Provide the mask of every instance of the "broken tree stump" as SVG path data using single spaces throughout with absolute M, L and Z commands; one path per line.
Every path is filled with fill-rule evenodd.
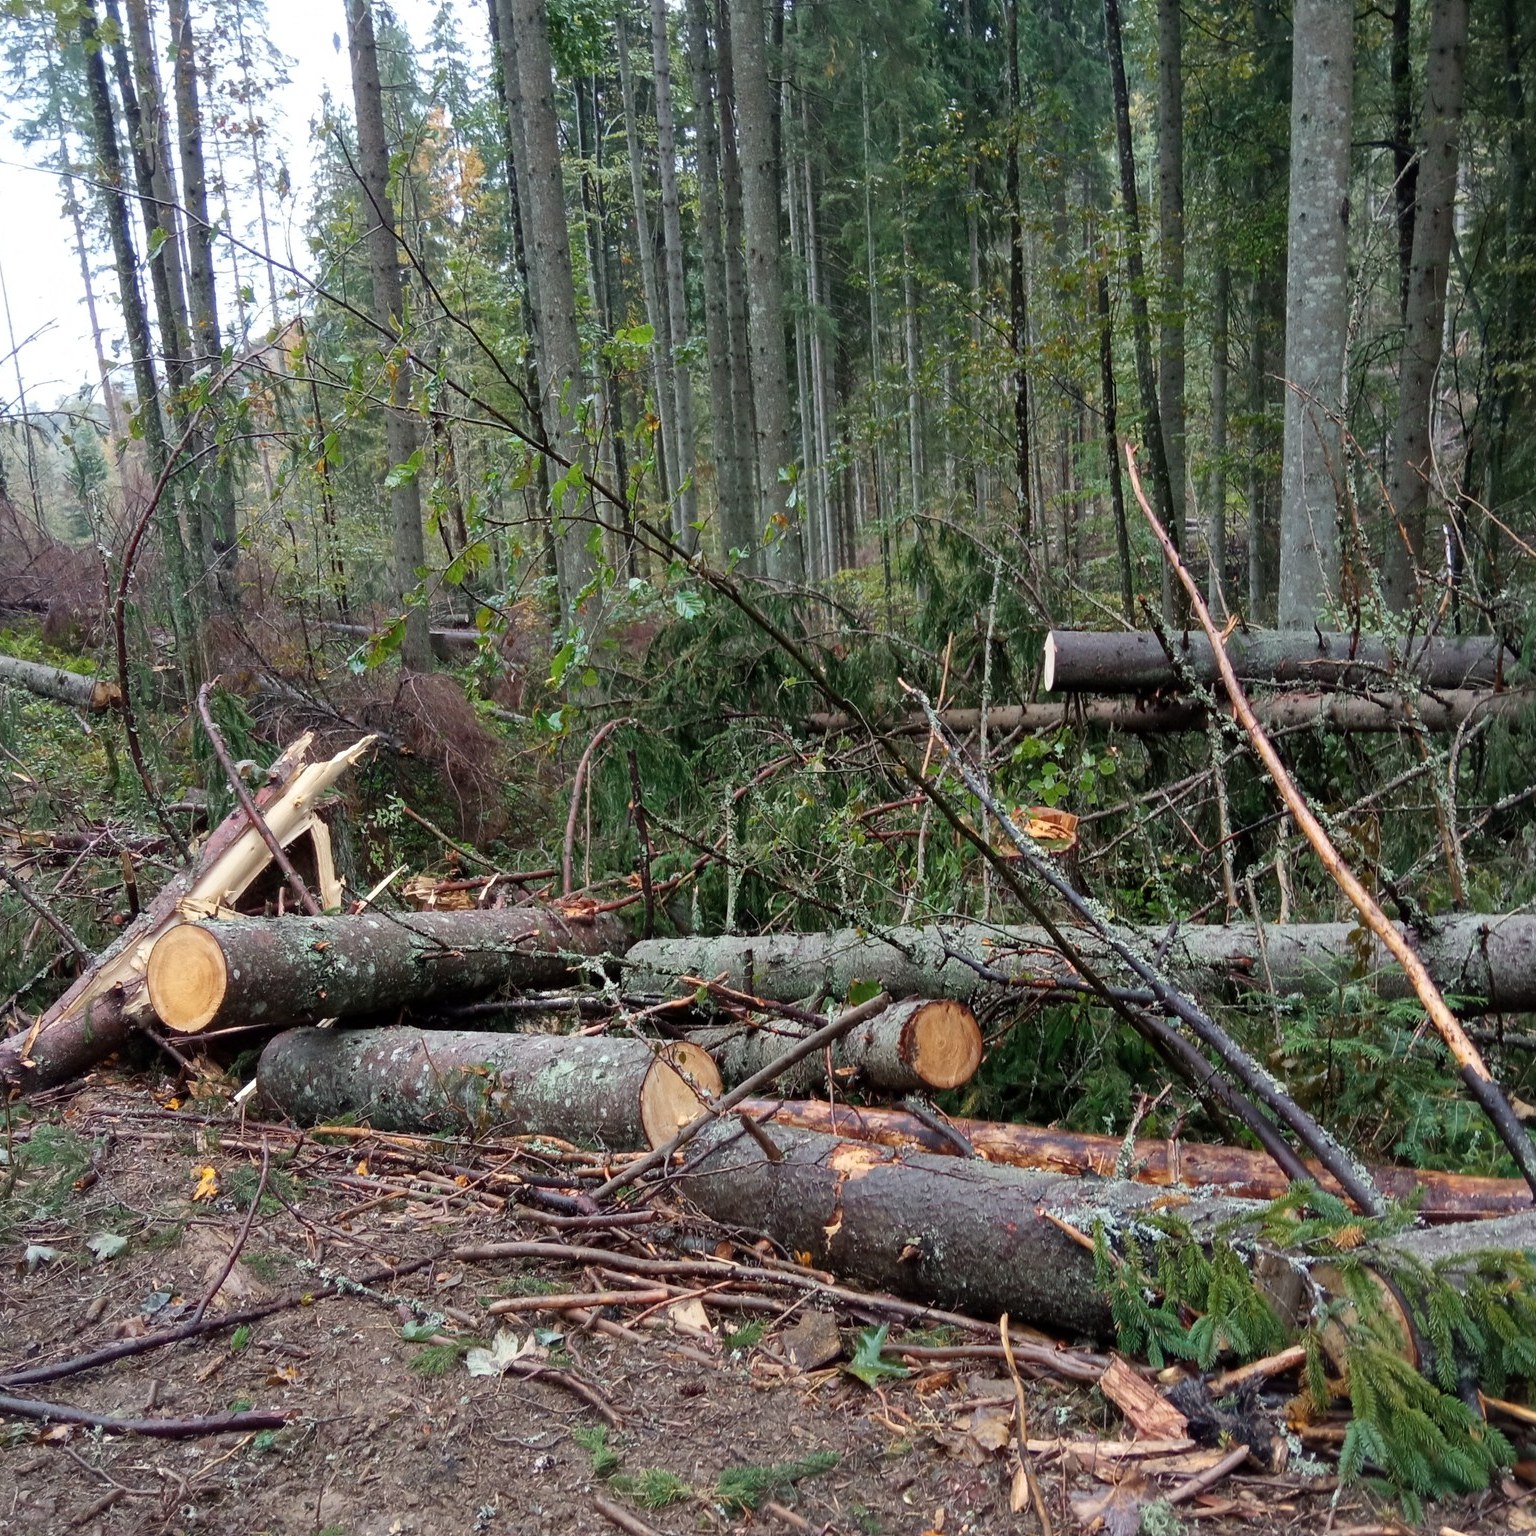
M 1257 631 L 1233 634 L 1224 644 L 1240 681 L 1376 690 L 1410 682 L 1432 691 L 1501 685 L 1518 660 L 1495 636 L 1438 636 L 1389 641 L 1379 636 L 1309 632 Z M 1046 692 L 1130 693 L 1181 688 L 1186 677 L 1207 685 L 1218 683 L 1219 674 L 1208 638 L 1197 630 L 1167 637 L 1178 663 L 1175 667 L 1161 638 L 1154 633 L 1051 630 L 1045 641 L 1042 686 Z
M 1123 1163 L 1125 1178 L 1159 1187 L 1214 1187 L 1237 1197 L 1270 1200 L 1283 1196 L 1289 1187 L 1283 1173 L 1266 1153 L 1226 1145 L 1138 1138 L 1128 1146 L 1124 1138 L 957 1117 L 946 1123 L 985 1162 L 1073 1175 L 1114 1176 Z M 855 1106 L 812 1099 L 799 1100 L 748 1099 L 741 1108 L 779 1124 L 896 1147 L 957 1156 L 961 1144 L 917 1116 L 901 1109 Z M 1398 1200 L 1420 1195 L 1419 1216 L 1432 1223 L 1488 1218 L 1531 1210 L 1532 1196 L 1524 1181 L 1373 1164 L 1366 1171 L 1381 1192 Z M 1341 1194 L 1327 1172 L 1311 1161 L 1307 1164 L 1320 1187 Z
M 529 906 L 503 910 L 398 914 L 379 911 L 350 915 L 200 923 L 171 930 L 156 945 L 147 965 L 148 993 L 157 1014 L 170 1029 L 186 1034 L 230 1024 L 302 1025 L 329 1018 L 377 1014 L 409 1005 L 509 988 L 560 987 L 580 977 L 583 958 L 595 963 L 625 947 L 624 930 L 616 918 L 576 904 L 563 909 Z
M 0 1082 L 13 1092 L 29 1092 L 63 1082 L 124 1046 L 137 1028 L 153 1016 L 145 987 L 145 970 L 155 942 L 189 918 L 217 912 L 231 915 L 260 883 L 272 860 L 261 838 L 238 807 L 210 834 L 193 867 L 174 876 L 111 948 L 26 1030 L 0 1042 Z M 280 845 L 293 850 L 301 842 L 310 845 L 309 863 L 324 902 L 337 903 L 341 894 L 331 861 L 328 831 L 316 812 L 324 794 L 373 744 L 371 735 L 322 763 L 304 762 L 314 737 L 308 732 L 293 743 L 271 767 L 268 783 L 256 793 L 256 804 Z
M 616 1151 L 642 1151 L 662 1144 L 705 1111 L 703 1096 L 721 1093 L 720 1076 L 705 1052 L 685 1041 L 654 1042 L 630 1037 L 595 1037 L 449 1032 L 397 1027 L 377 1030 L 294 1029 L 277 1036 L 264 1048 L 257 1071 L 258 1094 L 267 1107 L 306 1127 L 347 1116 L 358 1117 L 377 1130 L 548 1135 Z
M 853 1076 L 869 1086 L 893 1092 L 952 1089 L 970 1080 L 981 1063 L 983 1044 L 980 1028 L 970 1007 L 950 999 L 909 999 L 893 1004 L 845 1035 L 832 1052 L 833 1071 Z M 710 1051 L 728 1088 L 746 1080 L 779 1058 L 788 1045 L 813 1033 L 812 1025 L 777 1018 L 756 1024 L 731 1024 L 686 1029 L 684 1037 Z M 775 1083 L 785 1094 L 812 1095 L 826 1085 L 826 1063 L 822 1057 L 811 1057 L 791 1067 Z
M 115 706 L 121 700 L 118 684 L 111 680 L 0 654 L 0 684 L 13 684 L 42 697 L 90 712 L 103 712 Z
M 791 1002 L 813 996 L 845 997 L 855 981 L 877 981 L 895 996 L 971 998 L 1077 980 L 1041 928 L 956 924 L 750 937 L 694 937 L 640 941 L 624 957 L 626 987 L 656 993 L 686 987 L 684 976 L 715 977 L 774 1001 Z M 1367 983 L 1388 1000 L 1412 995 L 1406 979 L 1382 946 L 1351 924 L 1265 924 L 1261 938 L 1250 922 L 1225 926 L 1182 925 L 1167 948 L 1163 970 L 1201 995 L 1267 991 L 1270 979 L 1276 994 L 1326 995 L 1341 986 Z M 1437 921 L 1431 934 L 1409 934 L 1437 983 L 1467 1013 L 1536 1010 L 1536 915 L 1462 915 Z M 1109 983 L 1135 983 L 1103 942 L 1078 929 L 1072 939 Z M 1155 954 L 1167 941 L 1166 928 L 1119 926 L 1115 933 L 1141 954 Z

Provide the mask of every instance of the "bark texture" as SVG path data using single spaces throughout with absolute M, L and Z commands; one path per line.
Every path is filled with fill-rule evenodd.
M 1424 79 L 1423 132 L 1417 171 L 1406 296 L 1398 410 L 1388 487 L 1391 516 L 1383 572 L 1383 592 L 1391 606 L 1401 609 L 1410 606 L 1417 588 L 1417 568 L 1429 553 L 1426 527 L 1430 484 L 1435 475 L 1432 438 L 1432 392 L 1441 357 L 1459 165 L 1459 141 L 1464 102 L 1469 5 L 1466 0 L 1436 0 L 1431 9 L 1428 59 Z
M 1349 314 L 1348 269 L 1349 182 L 1353 94 L 1353 6 L 1345 0 L 1296 0 L 1294 31 L 1286 314 L 1284 427 L 1280 527 L 1279 627 L 1292 631 L 1327 622 L 1341 598 L 1337 494 L 1345 479 L 1339 430 L 1344 411 L 1344 366 Z
M 436 912 L 210 922 L 167 934 L 151 954 L 147 974 L 151 999 L 161 1020 L 177 1031 L 194 1032 L 231 1023 L 304 1024 L 327 1018 L 377 1014 L 404 1006 L 509 987 L 552 987 L 578 980 L 580 969 L 570 956 L 600 957 L 623 948 L 623 931 L 617 921 L 533 906 L 497 911 Z
M 1370 734 L 1416 727 L 1416 721 L 1432 732 L 1446 732 L 1485 715 L 1518 719 L 1536 698 L 1531 689 L 1496 693 L 1480 689 L 1461 689 L 1403 698 L 1400 694 L 1294 693 L 1250 700 L 1255 715 L 1267 729 L 1294 730 L 1316 727 Z M 1069 724 L 1141 735 L 1205 730 L 1209 711 L 1195 700 L 1150 704 L 1140 700 L 1074 698 L 1060 702 L 992 707 L 988 713 L 989 726 L 1003 731 L 1050 729 Z M 974 709 L 945 710 L 940 717 L 950 729 L 963 733 L 978 729 L 980 712 Z M 818 714 L 806 718 L 810 729 L 845 732 L 854 723 L 842 715 Z M 927 732 L 926 720 L 912 716 L 906 729 Z M 1231 716 L 1230 706 L 1220 705 L 1221 713 Z
M 119 701 L 120 691 L 116 682 L 0 654 L 0 683 L 18 686 L 38 695 L 91 712 L 100 712 L 114 707 Z
M 704 1110 L 694 1085 L 714 1095 L 721 1086 L 706 1056 L 680 1042 L 660 1043 L 631 1038 L 440 1032 L 395 1028 L 353 1031 L 294 1029 L 277 1036 L 263 1050 L 257 1073 L 258 1093 L 267 1108 L 306 1126 L 345 1116 L 360 1117 L 377 1130 L 547 1135 L 618 1151 L 646 1150 L 666 1140 Z
M 965 1000 L 1072 978 L 1042 929 L 957 923 L 945 926 L 892 928 L 882 936 L 847 930 L 818 934 L 648 940 L 632 945 L 624 959 L 627 987 L 641 991 L 672 991 L 689 975 L 719 977 L 735 988 L 751 985 L 759 996 L 785 1002 L 818 995 L 844 998 L 855 981 L 880 981 L 895 997 L 949 997 Z M 1266 925 L 1261 946 L 1252 924 L 1181 927 L 1167 950 L 1164 969 L 1202 993 L 1264 993 L 1270 976 L 1277 994 L 1325 995 L 1341 985 L 1368 984 L 1386 999 L 1410 996 L 1408 982 L 1380 945 L 1372 946 L 1368 969 L 1361 970 L 1359 931 L 1353 924 Z M 1524 1011 L 1536 1008 L 1536 916 L 1463 915 L 1445 919 L 1432 935 L 1411 936 L 1441 990 L 1464 1001 L 1465 1012 Z M 1072 936 L 1085 955 L 1111 983 L 1125 979 L 1123 969 L 1102 944 L 1077 929 Z M 1165 941 L 1167 929 L 1157 926 L 1114 930 L 1131 947 L 1149 956 Z
M 1518 659 L 1494 636 L 1425 637 L 1393 642 L 1374 636 L 1322 633 L 1309 629 L 1297 632 L 1256 631 L 1231 636 L 1224 644 L 1238 676 L 1244 682 L 1371 688 L 1410 679 L 1429 689 L 1458 689 L 1499 684 Z M 1114 693 L 1177 689 L 1187 676 L 1207 686 L 1220 680 L 1209 639 L 1198 632 L 1169 637 L 1176 663 L 1157 634 L 1051 630 L 1046 637 L 1042 686 L 1046 691 Z
M 1216 1186 L 1225 1194 L 1269 1201 L 1286 1194 L 1288 1183 L 1269 1155 L 1241 1147 L 1139 1138 L 1128 1144 L 1123 1138 L 955 1117 L 947 1122 L 985 1162 L 1079 1176 L 1115 1177 L 1117 1168 L 1135 1182 L 1160 1186 Z M 958 1156 L 960 1143 L 917 1116 L 901 1109 L 858 1107 L 815 1100 L 748 1099 L 741 1109 L 779 1124 L 889 1146 Z M 1434 1223 L 1516 1214 L 1531 1207 L 1531 1193 L 1524 1182 L 1386 1165 L 1367 1166 L 1375 1186 L 1394 1199 L 1420 1195 L 1420 1215 Z M 1319 1186 L 1341 1193 L 1319 1164 L 1306 1163 Z
M 833 1072 L 853 1076 L 869 1087 L 895 1092 L 954 1088 L 970 1080 L 982 1058 L 982 1035 L 972 1010 L 951 1000 L 908 999 L 892 1005 L 845 1035 L 832 1052 Z M 813 1033 L 811 1026 L 788 1020 L 770 1020 L 758 1026 L 729 1025 L 687 1030 L 687 1039 L 711 1052 L 727 1087 L 736 1086 L 774 1062 L 790 1044 Z M 775 1087 L 787 1094 L 815 1094 L 827 1087 L 827 1061 L 820 1055 L 796 1064 L 778 1078 Z
M 389 191 L 389 152 L 384 126 L 381 89 L 371 0 L 346 0 L 349 54 L 357 128 L 357 175 L 362 187 L 375 321 L 400 350 L 391 372 L 391 407 L 385 417 L 387 448 L 392 468 L 405 464 L 417 449 L 418 435 L 411 409 L 412 370 L 404 341 L 404 304 L 395 214 Z M 415 474 L 404 474 L 390 490 L 394 567 L 394 596 L 407 617 L 400 658 L 408 669 L 431 671 L 432 660 L 426 607 L 408 601 L 416 590 L 419 570 L 426 564 L 419 488 Z

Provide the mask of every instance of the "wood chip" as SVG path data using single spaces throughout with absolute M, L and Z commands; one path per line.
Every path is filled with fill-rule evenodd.
M 782 1347 L 790 1363 L 803 1373 L 819 1369 L 839 1359 L 843 1353 L 843 1343 L 834 1317 L 826 1312 L 813 1309 L 803 1313 L 797 1323 L 782 1336 Z
M 1103 1395 L 1118 1407 L 1139 1436 L 1150 1438 L 1178 1438 L 1187 1435 L 1188 1425 L 1185 1416 L 1163 1397 L 1122 1358 L 1116 1355 L 1104 1372 L 1098 1384 Z

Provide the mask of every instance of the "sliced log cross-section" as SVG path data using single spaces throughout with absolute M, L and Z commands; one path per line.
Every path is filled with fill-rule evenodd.
M 40 696 L 91 712 L 102 712 L 116 705 L 120 697 L 118 685 L 112 681 L 6 655 L 0 655 L 0 684 L 13 684 Z
M 1458 689 L 1502 683 L 1517 661 L 1498 638 L 1489 636 L 1426 637 L 1390 642 L 1376 636 L 1255 631 L 1230 637 L 1225 646 L 1241 681 L 1367 689 L 1411 681 L 1431 690 Z M 1168 638 L 1179 664 L 1176 668 L 1157 634 L 1052 630 L 1045 641 L 1042 685 L 1046 691 L 1106 693 L 1140 692 L 1181 687 L 1185 676 L 1208 685 L 1220 681 L 1208 638 L 1195 632 Z
M 1271 1200 L 1285 1196 L 1290 1185 L 1268 1154 L 1237 1146 L 1137 1138 L 1128 1149 L 1123 1138 L 956 1117 L 948 1123 L 981 1159 L 997 1164 L 1067 1174 L 1112 1177 L 1125 1159 L 1134 1182 L 1165 1187 L 1212 1187 L 1243 1198 Z M 949 1155 L 959 1154 L 959 1143 L 916 1115 L 900 1109 L 855 1106 L 818 1100 L 748 1099 L 740 1108 L 778 1124 L 896 1147 Z M 1502 1216 L 1532 1209 L 1532 1193 L 1522 1180 L 1491 1178 L 1398 1166 L 1370 1165 L 1367 1170 L 1378 1190 L 1396 1199 L 1418 1198 L 1421 1218 L 1436 1223 Z M 1339 1195 L 1335 1182 L 1320 1166 L 1309 1162 L 1308 1167 L 1319 1185 Z
M 953 1089 L 970 1080 L 979 1066 L 984 1042 L 972 1009 L 951 999 L 909 999 L 894 1004 L 848 1033 L 833 1050 L 833 1069 L 847 1071 L 869 1086 L 895 1092 Z M 747 1079 L 775 1061 L 788 1045 L 812 1033 L 811 1026 L 795 1021 L 775 1020 L 756 1027 L 733 1025 L 687 1030 L 687 1038 L 711 1051 L 728 1088 Z M 812 1095 L 825 1086 L 825 1062 L 817 1056 L 793 1065 L 777 1082 L 778 1091 L 795 1095 Z
M 708 1055 L 685 1041 L 653 1042 L 627 1037 L 590 1037 L 430 1031 L 399 1027 L 376 1030 L 291 1029 L 267 1043 L 257 1070 L 258 1091 L 266 1106 L 305 1126 L 354 1115 L 379 1130 L 550 1135 L 612 1150 L 644 1150 L 664 1143 L 704 1111 L 701 1093 L 716 1097 L 722 1084 Z
M 855 981 L 878 981 L 895 996 L 951 997 L 965 999 L 1074 979 L 1043 929 L 957 923 L 943 926 L 894 928 L 877 935 L 854 929 L 815 934 L 648 940 L 632 945 L 625 958 L 626 985 L 638 992 L 664 991 L 684 986 L 686 976 L 713 976 L 774 1001 L 789 1002 L 816 995 L 844 998 Z M 1252 924 L 1182 926 L 1165 950 L 1165 969 L 1199 993 L 1267 990 L 1266 975 L 1278 994 L 1326 995 L 1342 985 L 1367 983 L 1390 1000 L 1412 995 L 1406 979 L 1380 943 L 1365 944 L 1357 926 L 1341 923 L 1266 925 L 1261 943 Z M 1416 947 L 1441 989 L 1462 1000 L 1465 1013 L 1536 1010 L 1536 916 L 1456 915 L 1437 922 L 1434 933 L 1413 936 Z M 1075 931 L 1075 942 L 1109 981 L 1134 983 L 1101 940 Z M 1130 947 L 1150 956 L 1166 944 L 1165 927 L 1115 929 Z
M 386 913 L 187 924 L 166 934 L 156 945 L 147 967 L 150 999 L 161 1020 L 175 1031 L 192 1033 L 223 1024 L 306 1024 L 325 1018 L 374 1014 L 408 1005 L 504 988 L 564 986 L 579 976 L 577 957 L 600 957 L 623 949 L 623 931 L 616 919 L 573 909 L 523 907 L 483 912 Z

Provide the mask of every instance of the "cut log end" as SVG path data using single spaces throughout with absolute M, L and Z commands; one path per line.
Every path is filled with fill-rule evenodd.
M 712 1058 L 700 1047 L 688 1041 L 673 1041 L 661 1049 L 641 1088 L 640 1101 L 641 1124 L 650 1146 L 654 1148 L 665 1144 L 682 1129 L 705 1113 L 704 1095 L 717 1098 L 723 1091 L 722 1078 Z
M 1047 634 L 1044 646 L 1043 658 L 1042 689 L 1046 694 L 1054 690 L 1057 657 L 1056 634 L 1052 631 Z
M 976 1017 L 969 1007 L 951 1000 L 936 1000 L 923 1003 L 907 1022 L 909 1053 L 905 1052 L 916 1075 L 927 1085 L 936 1090 L 956 1088 L 968 1082 L 979 1068 L 983 1052 L 983 1039 Z
M 229 985 L 228 965 L 216 939 L 206 929 L 194 924 L 181 924 L 161 935 L 150 954 L 146 978 L 151 1002 L 162 1023 L 178 1033 L 193 1034 L 205 1029 L 219 1012 Z

